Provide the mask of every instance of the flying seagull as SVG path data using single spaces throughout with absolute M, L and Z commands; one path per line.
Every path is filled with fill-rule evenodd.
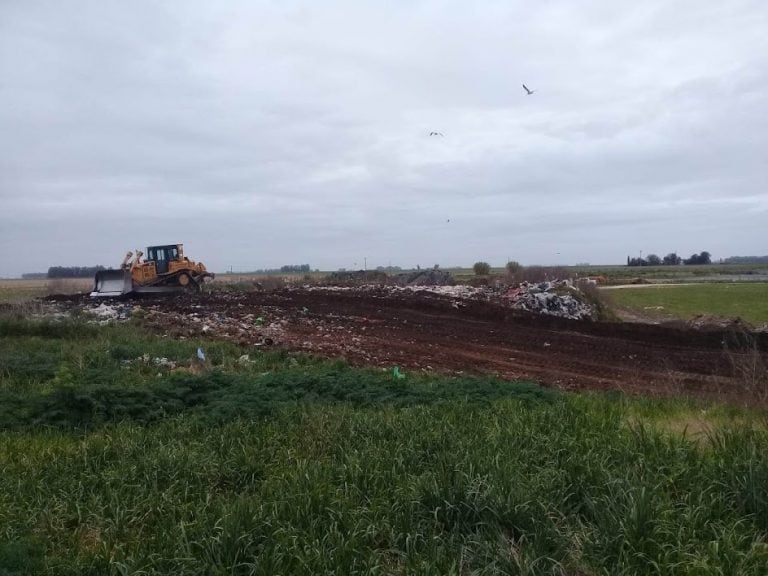
M 536 90 L 531 90 L 524 84 L 522 84 L 522 85 L 526 92 L 529 96 L 533 94 L 535 91 Z
M 439 136 L 444 137 L 444 134 L 440 133 L 442 132 L 437 132 L 433 131 L 429 133 L 429 136 Z

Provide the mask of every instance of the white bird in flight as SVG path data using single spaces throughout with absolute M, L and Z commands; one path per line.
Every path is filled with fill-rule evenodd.
M 528 96 L 532 95 L 535 91 L 536 90 L 531 90 L 524 84 L 522 84 L 522 85 L 526 92 Z

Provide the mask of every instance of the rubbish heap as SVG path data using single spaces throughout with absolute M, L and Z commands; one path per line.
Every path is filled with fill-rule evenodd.
M 266 323 L 262 317 L 251 313 L 247 314 L 228 312 L 223 313 L 203 310 L 201 306 L 197 306 L 198 312 L 187 311 L 183 312 L 168 312 L 154 307 L 147 309 L 144 315 L 144 319 L 147 324 L 158 328 L 180 339 L 193 338 L 204 336 L 228 339 L 242 345 L 259 346 L 271 346 L 281 339 L 283 330 L 287 320 L 283 319 Z
M 366 284 L 385 284 L 389 278 L 385 272 L 377 270 L 359 270 L 357 271 L 340 271 L 331 273 L 323 283 L 324 284 L 335 286 L 358 286 Z
M 449 297 L 456 299 L 490 300 L 492 295 L 491 290 L 485 287 L 476 287 L 465 285 L 409 285 L 405 287 L 394 287 L 394 291 L 406 291 L 418 293 L 425 293 L 436 294 Z
M 582 292 L 569 280 L 534 283 L 523 282 L 518 286 L 507 291 L 504 297 L 512 308 L 542 314 L 578 320 L 594 319 L 596 312 L 594 306 L 587 302 Z
M 85 309 L 94 318 L 93 323 L 106 324 L 115 321 L 125 321 L 131 316 L 131 307 L 129 304 L 119 303 L 109 304 L 102 302 L 97 305 L 93 305 Z
M 396 278 L 397 285 L 402 286 L 453 286 L 455 282 L 451 274 L 438 268 L 424 270 L 418 270 L 413 272 L 400 274 Z
M 226 338 L 245 345 L 260 346 L 268 346 L 280 341 L 287 320 L 278 318 L 268 321 L 262 316 L 252 313 L 247 313 L 243 310 L 224 313 L 206 310 L 202 305 L 192 305 L 191 310 L 181 311 L 167 310 L 161 302 L 142 306 L 129 303 L 116 302 L 111 304 L 101 303 L 95 305 L 91 303 L 85 305 L 82 310 L 93 318 L 91 322 L 101 324 L 126 321 L 133 317 L 141 317 L 147 325 L 155 327 L 180 339 L 207 336 Z M 271 308 L 262 306 L 262 312 L 273 312 Z
M 364 284 L 359 286 L 304 286 L 303 290 L 314 292 L 342 292 L 363 294 L 368 293 L 378 297 L 390 296 L 401 297 L 408 295 L 437 295 L 449 297 L 455 299 L 494 300 L 494 291 L 487 287 L 475 287 L 461 284 L 455 285 L 444 285 L 440 284 L 432 285 L 386 285 Z

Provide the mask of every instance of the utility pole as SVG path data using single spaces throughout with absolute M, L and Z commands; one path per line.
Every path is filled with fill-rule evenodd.
M 364 270 L 367 271 L 367 257 L 364 257 Z

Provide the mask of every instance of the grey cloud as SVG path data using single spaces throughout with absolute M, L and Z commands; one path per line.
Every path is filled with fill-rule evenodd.
M 756 0 L 618 3 L 601 0 L 585 2 L 390 3 L 184 3 L 160 7 L 153 3 L 83 2 L 77 6 L 15 0 L 0 7 L 0 277 L 60 264 L 117 263 L 124 250 L 153 242 L 186 241 L 191 254 L 217 269 L 247 269 L 301 261 L 325 268 L 369 264 L 467 264 L 481 258 L 500 264 L 509 256 L 525 262 L 621 262 L 628 252 L 708 249 L 716 255 L 767 253 L 768 179 L 768 61 L 768 6 Z M 524 96 L 522 81 L 538 90 L 533 97 Z M 429 138 L 431 130 L 443 131 L 445 138 Z

